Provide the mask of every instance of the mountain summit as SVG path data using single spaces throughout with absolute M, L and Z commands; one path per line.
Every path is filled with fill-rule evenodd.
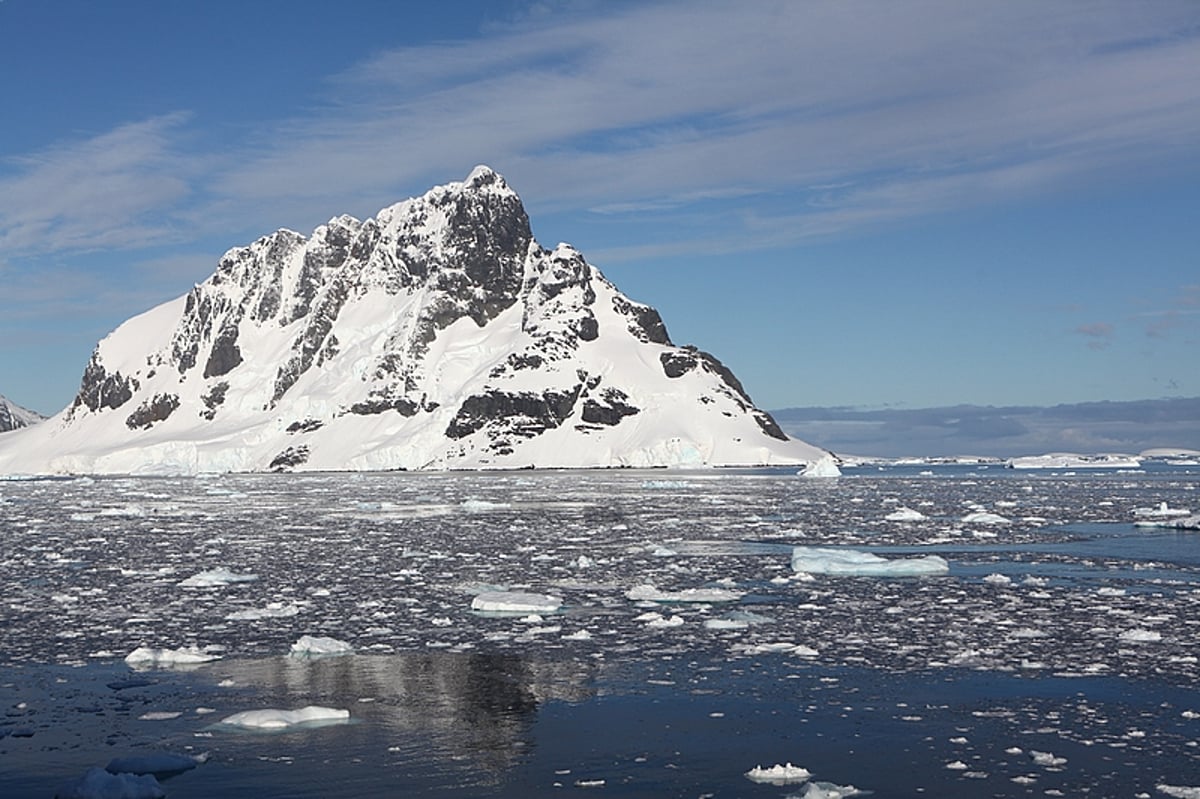
M 42 415 L 19 406 L 9 400 L 0 394 L 0 433 L 7 432 L 26 427 L 37 423 L 44 419 Z
M 284 229 L 224 254 L 212 275 L 184 296 L 128 320 L 98 344 L 85 370 L 78 395 L 69 407 L 42 425 L 0 439 L 0 472 L 193 473 L 204 471 L 349 470 L 789 464 L 817 461 L 825 452 L 787 437 L 768 414 L 756 408 L 734 375 L 710 354 L 672 344 L 657 310 L 628 299 L 568 244 L 547 251 L 534 240 L 523 204 L 500 174 L 479 166 L 465 179 L 384 209 L 374 219 L 334 218 L 307 237 Z

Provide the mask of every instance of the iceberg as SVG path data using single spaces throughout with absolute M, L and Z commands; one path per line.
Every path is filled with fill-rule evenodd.
M 769 768 L 757 766 L 745 773 L 746 777 L 754 782 L 781 785 L 795 784 L 807 781 L 813 775 L 806 769 L 792 764 L 789 762 L 784 765 L 777 764 Z
M 726 589 L 714 588 L 710 589 L 698 588 L 685 589 L 673 592 L 660 590 L 652 584 L 644 584 L 633 587 L 626 592 L 626 598 L 632 601 L 648 601 L 662 603 L 719 603 L 736 601 L 743 596 L 743 592 Z
M 520 614 L 554 613 L 562 607 L 562 599 L 557 596 L 529 593 L 502 591 L 488 591 L 475 596 L 471 605 L 472 610 L 487 613 Z
M 295 657 L 318 656 L 331 656 L 352 654 L 354 650 L 350 644 L 331 637 L 320 637 L 304 635 L 290 646 L 290 655 Z
M 798 573 L 846 576 L 873 576 L 896 577 L 940 575 L 947 574 L 949 570 L 948 562 L 939 556 L 933 555 L 916 558 L 887 559 L 869 552 L 844 549 L 798 546 L 793 548 L 791 564 L 793 571 Z
M 167 793 L 152 774 L 138 775 L 125 773 L 113 774 L 99 767 L 88 769 L 84 776 L 62 786 L 55 794 L 55 799 L 162 799 Z
M 203 663 L 220 659 L 219 655 L 210 653 L 196 646 L 190 646 L 177 649 L 139 647 L 125 657 L 123 661 L 132 666 L 148 666 L 167 667 Z
M 1023 456 L 1010 459 L 1007 463 L 1007 468 L 1028 470 L 1033 469 L 1138 469 L 1142 465 L 1139 457 L 1113 454 L 1089 455 L 1082 455 L 1071 453 L 1052 453 L 1038 456 Z
M 307 706 L 297 710 L 267 709 L 241 712 L 224 718 L 220 724 L 251 729 L 274 730 L 298 726 L 312 726 L 335 723 L 342 723 L 348 721 L 350 717 L 349 711 L 344 709 L 336 709 L 318 706 Z
M 269 618 L 285 618 L 295 616 L 300 612 L 299 607 L 293 604 L 284 605 L 280 602 L 270 602 L 266 607 L 259 609 L 250 609 L 234 612 L 226 615 L 224 619 L 236 621 L 259 620 Z
M 897 510 L 885 516 L 885 520 L 902 522 L 919 521 L 924 520 L 928 517 L 919 511 L 906 507 L 902 507 Z
M 801 477 L 810 478 L 830 478 L 843 476 L 834 456 L 830 454 L 827 454 L 806 466 L 799 474 Z

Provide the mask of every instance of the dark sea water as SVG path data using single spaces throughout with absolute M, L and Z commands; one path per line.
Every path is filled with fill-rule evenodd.
M 787 471 L 217 476 L 197 478 L 0 481 L 0 797 L 45 797 L 111 758 L 157 752 L 208 755 L 203 765 L 161 781 L 170 797 L 600 796 L 767 797 L 850 795 L 850 785 L 877 797 L 1200 796 L 1200 532 L 1134 526 L 1159 504 L 1200 511 L 1200 469 L 1184 467 L 1071 474 L 957 466 L 850 470 L 843 478 L 804 480 Z M 937 553 L 950 564 L 944 576 L 890 578 L 793 574 L 789 555 L 795 546 L 845 547 L 897 559 Z M 219 723 L 236 712 L 310 706 L 350 710 L 347 723 L 248 732 Z M 498 588 L 556 595 L 564 601 L 558 614 L 497 616 L 472 612 L 472 597 Z M 210 663 L 134 669 L 123 658 L 139 647 L 204 650 Z M 665 592 L 719 588 L 730 602 L 634 602 L 625 592 L 648 583 Z M 296 658 L 288 650 L 302 635 L 333 637 L 354 647 L 352 655 Z M 811 780 L 785 785 L 754 783 L 744 772 L 789 762 L 812 772 Z M 202 588 L 182 585 L 190 576 L 223 568 L 246 579 Z M 888 521 L 902 507 L 922 513 L 916 521 Z

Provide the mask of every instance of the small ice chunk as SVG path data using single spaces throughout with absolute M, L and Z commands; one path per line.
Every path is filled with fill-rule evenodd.
M 476 499 L 469 499 L 460 503 L 460 508 L 469 513 L 484 513 L 492 511 L 506 509 L 510 507 L 510 503 L 500 502 L 494 502 Z
M 1006 575 L 994 573 L 983 578 L 983 582 L 995 585 L 1012 585 L 1012 579 Z
M 1043 752 L 1035 750 L 1031 750 L 1029 754 L 1034 763 L 1041 766 L 1050 767 L 1061 767 L 1067 763 L 1067 759 L 1048 752 Z
M 290 646 L 290 655 L 298 657 L 315 656 L 327 656 L 352 654 L 354 650 L 350 644 L 331 637 L 320 637 L 304 635 Z
M 560 597 L 533 593 L 502 591 L 486 591 L 475 596 L 471 605 L 472 610 L 488 613 L 517 614 L 528 614 L 555 613 L 561 608 L 563 601 Z
M 951 770 L 957 770 L 964 771 L 968 769 L 968 766 L 960 760 L 956 760 L 946 764 L 944 768 Z
M 858 789 L 853 786 L 841 786 L 827 782 L 810 782 L 806 786 L 804 791 L 796 799 L 843 799 L 865 795 L 871 792 Z
M 226 620 L 242 621 L 249 620 L 258 620 L 270 618 L 286 618 L 296 616 L 300 611 L 299 607 L 294 604 L 284 604 L 280 602 L 272 602 L 260 609 L 250 609 L 234 612 L 225 616 Z
M 317 706 L 307 706 L 297 710 L 267 709 L 241 712 L 224 718 L 221 723 L 225 725 L 254 729 L 281 729 L 294 726 L 339 723 L 347 721 L 350 716 L 349 710 Z
M 777 764 L 768 768 L 764 768 L 760 765 L 746 772 L 745 776 L 752 781 L 759 783 L 764 783 L 776 785 L 782 785 L 795 784 L 807 781 L 811 776 L 811 772 L 802 767 L 793 765 L 789 762 L 783 765 Z
M 869 552 L 845 549 L 797 546 L 793 548 L 791 565 L 793 570 L 800 573 L 857 576 L 921 576 L 946 574 L 950 570 L 947 561 L 940 556 L 932 555 L 917 558 L 887 559 Z
M 163 752 L 115 758 L 108 763 L 105 770 L 112 774 L 159 775 L 174 775 L 194 768 L 208 759 L 208 753 L 194 756 Z
M 218 568 L 200 572 L 181 581 L 179 585 L 183 587 L 220 587 L 232 584 L 256 581 L 259 577 L 255 574 L 238 574 L 224 568 Z
M 887 521 L 908 522 L 926 520 L 927 516 L 919 511 L 906 507 L 902 507 L 884 517 Z
M 84 776 L 62 786 L 55 794 L 55 799 L 161 799 L 167 795 L 165 791 L 152 774 L 139 775 L 126 773 L 113 774 L 99 767 L 88 769 Z
M 961 522 L 971 524 L 1002 525 L 1011 524 L 1011 520 L 998 514 L 984 511 L 976 511 L 963 516 Z
M 1130 643 L 1145 643 L 1158 642 L 1162 640 L 1162 634 L 1156 631 L 1141 628 L 1124 631 L 1119 635 L 1119 641 Z
M 208 662 L 220 659 L 220 655 L 212 654 L 194 645 L 177 649 L 138 647 L 124 658 L 125 662 L 132 666 L 150 666 L 167 667 Z
M 626 598 L 632 601 L 649 601 L 661 603 L 716 603 L 737 601 L 743 596 L 743 592 L 718 588 L 705 589 L 701 588 L 691 588 L 673 592 L 660 590 L 652 584 L 642 584 L 629 589 L 626 593 Z

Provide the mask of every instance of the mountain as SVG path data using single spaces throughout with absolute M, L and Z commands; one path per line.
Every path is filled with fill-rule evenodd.
M 0 395 L 0 433 L 7 432 L 30 426 L 45 419 L 41 414 L 26 409 L 13 403 L 2 395 Z
M 0 441 L 0 472 L 143 473 L 287 470 L 349 470 L 794 464 L 818 461 L 824 451 L 787 437 L 768 414 L 756 408 L 732 372 L 708 353 L 672 344 L 657 310 L 628 299 L 568 244 L 547 251 L 534 240 L 523 204 L 498 173 L 479 166 L 468 177 L 385 209 L 366 222 L 340 215 L 306 236 L 284 229 L 223 255 L 214 273 L 186 295 L 127 321 L 98 344 L 84 372 L 78 395 L 70 406 L 45 424 Z

